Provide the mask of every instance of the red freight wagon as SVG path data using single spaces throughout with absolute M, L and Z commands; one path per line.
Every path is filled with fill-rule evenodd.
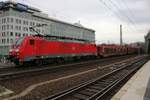
M 98 56 L 103 57 L 108 57 L 112 56 L 123 55 L 127 54 L 127 48 L 124 46 L 117 45 L 113 44 L 109 44 L 105 45 L 107 44 L 103 44 L 101 45 L 97 45 L 97 48 Z
M 103 44 L 101 45 L 97 45 L 98 56 L 99 55 L 101 57 L 107 57 L 115 55 L 116 51 L 116 47 L 115 49 L 114 45 L 107 45 Z

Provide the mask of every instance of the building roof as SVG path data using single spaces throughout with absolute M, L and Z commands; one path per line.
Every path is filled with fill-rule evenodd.
M 0 9 L 5 8 L 6 8 L 10 7 L 15 8 L 19 10 L 20 7 L 20 10 L 23 10 L 23 8 L 28 8 L 26 10 L 28 9 L 31 10 L 38 12 L 42 12 L 38 9 L 24 4 L 18 3 L 11 1 L 7 1 L 5 2 L 0 2 Z M 26 9 L 24 9 L 24 10 L 25 10 Z
M 73 26 L 84 29 L 95 32 L 95 30 L 88 28 L 87 28 L 82 25 L 78 23 L 73 24 L 71 23 L 65 22 L 54 18 L 50 18 L 47 14 L 42 13 L 39 9 L 33 7 L 23 4 L 10 1 L 5 1 L 7 2 L 0 2 L 0 10 L 3 9 L 12 7 L 11 8 L 21 11 L 26 11 L 27 12 L 34 13 L 32 15 L 37 17 L 45 19 L 50 20 L 61 23 Z

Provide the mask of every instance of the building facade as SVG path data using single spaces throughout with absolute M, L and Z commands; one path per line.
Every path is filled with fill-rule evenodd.
M 73 24 L 65 22 L 55 19 L 48 17 L 48 15 L 41 12 L 39 9 L 31 7 L 27 5 L 22 4 L 9 1 L 5 2 L 0 2 L 0 55 L 8 55 L 8 51 L 10 47 L 15 41 L 17 38 L 31 35 L 36 34 L 34 31 L 29 29 L 31 26 L 35 26 L 41 24 L 45 24 L 48 26 L 41 27 L 37 27 L 36 30 L 38 33 L 50 35 L 55 36 L 69 37 L 72 38 L 81 39 L 92 42 L 95 42 L 95 31 L 91 29 L 86 28 L 79 24 Z

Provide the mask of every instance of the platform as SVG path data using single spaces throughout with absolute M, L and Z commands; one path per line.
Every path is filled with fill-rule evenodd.
M 13 91 L 9 90 L 4 87 L 0 86 L 0 100 L 2 100 L 3 97 L 7 97 L 12 94 L 13 94 Z
M 133 77 L 122 87 L 118 93 L 114 96 L 113 97 L 111 100 L 150 100 L 150 61 L 148 61 Z

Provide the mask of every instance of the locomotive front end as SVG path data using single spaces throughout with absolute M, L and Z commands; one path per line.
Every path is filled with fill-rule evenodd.
M 21 50 L 20 52 L 21 45 L 23 38 L 18 38 L 15 42 L 11 47 L 9 51 L 9 60 L 17 65 L 21 64 L 20 63 L 20 56 Z

